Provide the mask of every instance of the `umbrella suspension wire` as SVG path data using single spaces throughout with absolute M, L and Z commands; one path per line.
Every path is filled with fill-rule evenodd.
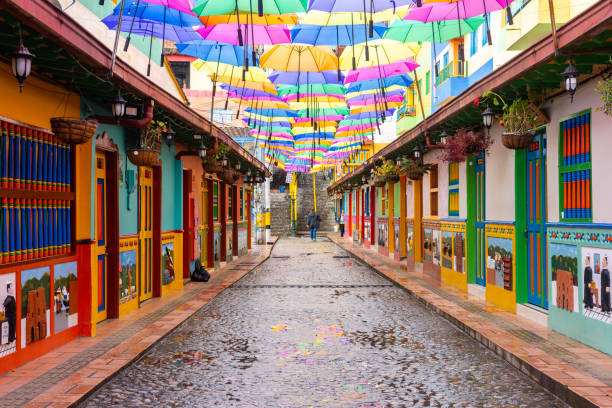
M 297 102 L 300 102 L 300 94 L 299 90 L 300 86 L 300 82 L 301 70 L 300 72 L 301 64 L 301 51 L 302 50 L 298 49 L 298 65 L 297 84 L 298 91 L 297 94 Z M 290 51 L 293 52 L 293 49 Z
M 116 28 L 115 40 L 113 50 L 109 67 L 109 71 L 108 76 L 111 77 L 113 76 L 114 67 L 116 58 L 116 54 L 118 46 L 119 36 L 120 38 L 122 20 L 124 9 L 125 3 L 123 0 L 121 3 L 120 11 Z M 103 5 L 103 0 L 100 0 L 100 4 Z
M 256 57 L 255 47 L 254 26 L 254 20 L 252 8 L 252 3 L 251 4 L 251 35 L 252 57 L 251 64 L 254 68 L 256 65 Z M 260 13 L 263 7 L 263 4 L 261 4 Z M 248 50 L 245 51 L 248 53 Z M 251 2 L 253 1 L 251 0 L 249 1 Z M 262 17 L 261 14 L 260 17 Z
M 513 25 L 513 17 L 512 12 L 510 8 L 509 2 L 510 1 L 506 0 L 506 5 L 505 9 L 506 13 L 506 17 L 508 25 Z M 550 0 L 549 3 L 549 7 L 553 10 L 555 9 L 552 5 L 552 0 Z M 551 13 L 551 20 L 554 20 L 554 13 Z M 556 32 L 556 27 L 554 29 Z
M 341 80 L 341 74 L 339 60 L 340 56 L 339 41 L 339 25 L 336 25 L 336 40 L 337 46 L 336 53 L 338 61 L 337 78 L 338 82 L 342 81 Z
M 161 49 L 160 66 L 164 66 L 164 44 L 165 40 L 166 22 L 166 15 L 167 7 L 164 7 L 163 21 L 162 30 L 163 28 L 162 36 Z
M 363 0 L 364 20 L 364 24 L 365 44 L 365 57 L 366 61 L 369 61 L 368 37 L 367 26 L 367 17 L 366 4 L 366 0 Z
M 418 77 L 416 69 L 414 71 L 414 78 L 415 76 L 414 82 L 416 85 L 418 98 L 422 116 L 423 123 L 425 130 L 426 132 L 427 130 L 427 120 L 423 106 L 423 104 L 421 96 L 421 92 L 419 84 Z
M 435 62 L 437 55 L 436 47 L 435 34 L 434 25 L 432 21 L 431 25 L 432 31 L 432 35 L 433 41 L 432 41 L 434 52 L 434 62 L 435 80 L 438 76 L 438 66 Z
M 464 59 L 464 41 L 463 36 L 461 30 L 461 22 L 458 2 L 456 2 L 457 18 L 460 42 L 458 46 L 458 60 L 463 61 Z
M 149 51 L 148 56 L 147 76 L 147 77 L 150 76 L 151 64 L 152 45 L 153 37 L 153 31 L 151 27 L 151 34 Z
M 486 33 L 487 37 L 488 45 L 492 45 L 492 40 L 489 23 L 489 19 L 486 8 L 486 0 L 483 0 L 484 16 L 485 17 Z
M 245 88 L 243 83 L 242 91 L 241 89 L 241 95 L 239 101 L 239 105 L 236 114 L 236 119 L 239 119 L 240 109 L 241 109 L 241 105 L 244 95 Z M 230 83 L 231 85 L 231 81 L 230 79 Z
M 132 18 L 129 31 L 124 46 L 123 50 L 125 53 L 128 49 L 130 43 L 132 30 L 133 30 L 134 22 L 136 18 L 135 17 L 137 15 L 139 6 L 141 0 L 138 0 L 136 4 L 136 5 L 134 13 L 134 18 Z M 123 12 L 120 13 L 123 14 Z
M 239 13 L 238 0 L 235 0 L 235 5 L 237 21 L 238 31 L 238 41 L 240 46 L 242 46 L 244 45 L 241 28 L 240 25 L 240 20 Z
M 352 54 L 352 70 L 356 70 L 355 48 L 355 39 L 354 28 L 353 13 L 351 13 L 351 30 Z
M 370 0 L 370 10 L 369 29 L 369 34 L 368 32 L 369 38 L 373 38 L 374 34 L 373 17 L 374 4 L 374 0 Z
M 225 103 L 224 108 L 226 111 L 228 109 L 229 95 L 230 95 L 229 88 L 226 94 L 226 99 Z M 230 78 L 233 78 L 234 69 L 234 65 L 232 65 L 231 70 Z
M 259 17 L 263 17 L 264 13 L 263 6 L 263 0 L 258 0 L 258 15 Z
M 378 71 L 379 73 L 379 83 L 381 83 L 381 92 L 384 103 L 385 110 L 388 110 L 388 104 L 386 98 L 386 92 L 385 92 L 383 76 L 382 71 L 380 66 L 380 62 L 378 50 L 379 45 L 375 45 L 374 47 L 376 54 Z

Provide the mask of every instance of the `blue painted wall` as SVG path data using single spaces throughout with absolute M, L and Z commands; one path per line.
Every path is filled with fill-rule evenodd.
M 162 152 L 161 156 L 162 168 L 162 214 L 161 227 L 162 231 L 182 229 L 182 168 L 183 170 L 182 160 L 175 160 L 175 145 L 168 147 L 166 143 L 162 143 Z

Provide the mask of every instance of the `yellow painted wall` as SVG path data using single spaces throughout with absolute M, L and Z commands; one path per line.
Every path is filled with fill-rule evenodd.
M 136 251 L 136 282 L 133 283 L 136 287 L 136 292 L 134 298 L 123 303 L 121 301 L 121 294 L 120 292 L 119 311 L 119 317 L 120 317 L 130 312 L 135 310 L 139 308 L 138 299 L 138 289 L 139 287 L 138 282 L 139 276 L 138 267 L 139 263 L 138 238 L 136 237 L 130 237 L 128 238 L 120 238 L 120 252 L 129 251 Z
M 487 281 L 486 286 L 486 300 L 512 313 L 516 313 L 516 261 L 515 257 L 516 251 L 516 243 L 514 239 L 514 226 L 492 224 L 488 224 L 485 229 L 485 255 L 487 254 L 488 246 L 488 241 L 490 237 L 496 237 L 512 239 L 512 271 L 512 290 L 510 291 L 492 284 Z
M 166 285 L 162 285 L 162 291 L 161 295 L 163 296 L 175 290 L 183 288 L 183 278 L 182 274 L 183 268 L 183 235 L 179 232 L 162 233 L 162 245 L 173 242 L 174 244 L 174 257 L 173 261 L 174 265 L 175 277 L 174 281 Z M 163 271 L 164 266 L 163 263 L 161 266 Z
M 443 267 L 443 262 L 441 262 L 441 278 L 442 282 L 467 292 L 467 263 L 463 270 L 463 273 L 458 272 L 450 268 Z M 455 233 L 462 232 L 464 237 L 464 256 L 465 254 L 465 240 L 466 224 L 462 222 L 455 223 L 443 222 L 441 225 L 442 235 L 444 231 L 451 231 L 453 234 L 453 243 L 454 241 Z M 454 245 L 452 245 L 452 257 L 455 258 Z

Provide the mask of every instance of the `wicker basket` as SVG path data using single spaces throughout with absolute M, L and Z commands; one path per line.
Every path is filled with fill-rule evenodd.
M 52 130 L 59 140 L 65 143 L 75 145 L 82 144 L 90 140 L 96 132 L 98 125 L 98 121 L 94 119 L 84 119 L 65 117 L 50 118 Z
M 376 176 L 374 179 L 374 186 L 377 187 L 384 187 L 386 184 L 386 178 L 381 176 Z
M 225 183 L 231 185 L 235 183 L 233 176 L 233 172 L 228 170 L 227 170 L 223 172 L 216 173 L 218 178 Z
M 409 179 L 414 180 L 422 180 L 424 173 L 420 171 L 414 171 L 416 170 L 410 171 L 409 169 L 406 174 Z
M 523 133 L 519 133 L 516 132 L 512 133 L 502 133 L 502 142 L 505 147 L 516 150 L 526 148 L 530 146 L 533 141 L 534 136 L 531 132 Z
M 400 181 L 400 176 L 398 175 L 387 175 L 389 176 L 385 176 L 385 180 L 390 183 L 396 183 Z
M 156 166 L 160 165 L 159 152 L 143 149 L 136 150 L 127 151 L 127 156 L 131 163 L 137 166 Z
M 208 173 L 214 173 L 218 174 L 222 173 L 226 170 L 223 166 L 216 162 L 203 162 L 203 166 L 204 170 Z

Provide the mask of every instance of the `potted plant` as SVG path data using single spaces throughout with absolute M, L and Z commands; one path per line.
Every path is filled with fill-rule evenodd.
M 400 166 L 401 173 L 407 174 L 405 175 L 412 180 L 421 180 L 424 174 L 428 172 L 433 166 L 433 164 L 426 163 L 428 164 L 423 163 L 422 158 L 415 159 L 411 158 L 402 158 L 402 162 Z
M 386 182 L 394 183 L 399 181 L 400 177 L 398 166 L 394 162 L 390 160 L 383 160 L 381 164 L 376 166 L 373 171 L 375 177 L 374 180 L 374 185 L 378 187 L 383 187 Z
M 222 158 L 226 155 L 229 149 L 226 145 L 219 143 L 217 151 L 214 155 L 206 156 L 203 160 L 203 164 L 204 170 L 208 173 L 214 173 L 218 175 L 226 171 L 227 169 L 223 167 L 221 162 Z
M 612 116 L 612 76 L 610 76 L 605 79 L 601 81 L 598 81 L 596 92 L 600 94 L 600 97 L 603 104 L 600 108 L 607 116 Z
M 139 136 L 139 142 L 137 148 L 127 150 L 128 159 L 134 164 L 138 166 L 155 166 L 159 165 L 159 156 L 161 152 L 161 146 L 162 136 L 168 129 L 165 123 L 161 121 L 152 120 L 146 127 L 140 129 Z
M 75 145 L 82 144 L 90 140 L 96 132 L 98 125 L 98 121 L 94 119 L 85 119 L 66 117 L 56 117 L 50 119 L 51 127 L 56 137 L 61 141 L 68 144 Z
M 504 129 L 502 136 L 502 142 L 505 147 L 512 149 L 521 149 L 529 147 L 533 140 L 533 129 L 542 124 L 548 122 L 548 118 L 541 112 L 533 102 L 528 99 L 520 98 L 513 100 L 511 104 L 507 104 L 501 96 L 491 91 L 487 91 L 482 97 L 492 98 L 493 104 L 498 107 L 501 103 L 503 112 L 500 124 Z
M 453 136 L 448 137 L 447 142 L 442 146 L 443 150 L 441 160 L 451 163 L 464 161 L 466 157 L 488 151 L 492 143 L 492 139 L 481 132 L 476 132 L 472 130 L 465 129 L 461 129 Z

